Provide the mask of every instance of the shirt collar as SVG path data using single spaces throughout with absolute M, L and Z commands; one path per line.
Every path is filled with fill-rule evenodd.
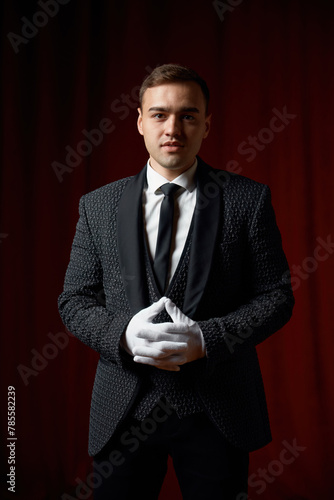
M 173 183 L 177 184 L 190 192 L 194 190 L 196 186 L 195 176 L 198 162 L 196 157 L 193 165 L 179 176 L 172 181 Z M 147 165 L 147 184 L 149 192 L 155 193 L 160 187 L 162 185 L 169 181 L 164 177 L 153 169 L 148 160 Z

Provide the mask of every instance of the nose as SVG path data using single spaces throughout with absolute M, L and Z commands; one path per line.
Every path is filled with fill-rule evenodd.
M 165 124 L 165 134 L 170 137 L 173 137 L 181 134 L 181 129 L 179 121 L 175 115 L 170 115 L 166 121 Z

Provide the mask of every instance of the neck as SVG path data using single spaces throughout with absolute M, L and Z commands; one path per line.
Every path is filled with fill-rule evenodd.
M 174 180 L 193 166 L 195 160 L 189 165 L 187 165 L 183 167 L 170 169 L 158 164 L 157 163 L 150 160 L 150 164 L 153 169 L 154 170 L 161 175 L 167 180 L 170 182 Z

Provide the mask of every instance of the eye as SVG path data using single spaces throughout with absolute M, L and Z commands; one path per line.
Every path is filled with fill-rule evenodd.
M 153 118 L 160 119 L 164 118 L 164 115 L 161 113 L 154 113 L 156 114 L 152 115 Z
M 195 120 L 194 116 L 190 115 L 183 115 L 182 118 L 183 120 L 190 121 Z

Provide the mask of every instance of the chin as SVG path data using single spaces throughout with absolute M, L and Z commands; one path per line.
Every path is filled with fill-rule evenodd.
M 186 161 L 181 161 L 175 158 L 173 158 L 169 161 L 165 161 L 161 162 L 161 165 L 165 168 L 171 170 L 178 170 L 184 168 L 190 163 Z

